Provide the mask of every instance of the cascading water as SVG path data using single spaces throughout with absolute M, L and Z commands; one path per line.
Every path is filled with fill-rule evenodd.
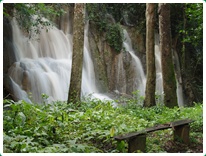
M 18 26 L 17 22 L 14 19 L 12 24 L 13 32 L 13 43 L 15 46 L 16 61 L 10 68 L 8 73 L 11 78 L 13 85 L 15 95 L 18 99 L 22 99 L 30 102 L 30 99 L 35 102 L 41 102 L 42 100 L 41 94 L 45 94 L 49 96 L 48 101 L 49 102 L 58 100 L 65 101 L 67 100 L 71 69 L 72 49 L 72 35 L 68 34 L 65 34 L 60 30 L 55 27 L 51 28 L 48 32 L 43 29 L 38 37 L 39 41 L 30 39 L 24 36 Z M 84 50 L 82 81 L 82 89 L 81 96 L 91 94 L 95 97 L 101 99 L 111 100 L 108 96 L 98 93 L 95 82 L 95 76 L 93 62 L 90 55 L 90 50 L 88 42 L 88 21 L 85 27 Z
M 112 101 L 112 99 L 108 96 L 102 93 L 99 93 L 99 89 L 96 86 L 96 80 L 95 75 L 93 62 L 91 57 L 89 44 L 88 37 L 89 23 L 88 20 L 85 26 L 84 35 L 84 54 L 83 63 L 82 80 L 82 87 L 81 85 L 82 93 L 81 91 L 82 96 L 86 96 L 90 94 L 92 95 L 91 98 L 96 98 L 102 100 L 108 100 Z M 115 106 L 116 105 L 113 101 L 113 106 Z
M 123 32 L 125 40 L 124 39 L 123 45 L 125 48 L 126 52 L 129 52 L 132 58 L 132 61 L 133 67 L 135 70 L 135 76 L 133 80 L 135 83 L 133 90 L 136 91 L 134 90 L 138 90 L 140 91 L 140 95 L 142 96 L 146 95 L 145 94 L 146 78 L 144 73 L 142 65 L 140 59 L 134 54 L 134 50 L 132 48 L 131 40 L 126 30 L 124 28 Z
M 156 75 L 156 95 L 157 95 L 160 97 L 156 100 L 159 100 L 156 102 L 161 103 L 163 102 L 163 84 L 162 75 L 161 60 L 161 55 L 159 47 L 159 35 L 157 34 L 155 34 L 155 59 Z
M 126 81 L 125 78 L 125 73 L 123 61 L 124 57 L 123 59 L 123 53 L 120 53 L 117 57 L 117 67 L 116 82 L 116 87 L 114 91 L 115 93 L 116 91 L 116 94 L 122 93 L 126 93 L 126 91 L 127 85 L 125 81 Z
M 178 102 L 179 106 L 184 106 L 184 98 L 183 94 L 182 81 L 181 73 L 180 69 L 181 71 L 180 67 L 179 58 L 177 53 L 174 49 L 173 54 L 173 58 L 175 69 L 175 73 L 177 85 L 177 92 Z
M 145 94 L 146 79 L 141 62 L 138 57 L 134 54 L 134 50 L 132 48 L 131 40 L 126 30 L 124 29 L 123 31 L 125 39 L 125 40 L 123 43 L 124 46 L 126 51 L 129 52 L 132 57 L 132 63 L 136 73 L 134 74 L 136 75 L 134 79 L 135 84 L 135 88 L 132 89 L 134 90 L 138 90 L 140 91 L 140 95 L 144 96 Z M 159 37 L 157 33 L 155 36 L 155 57 L 156 75 L 156 93 L 159 97 L 157 102 L 162 103 L 163 101 L 163 88 L 161 62 L 161 54 L 159 48 Z M 181 75 L 177 73 L 180 73 L 180 69 L 178 56 L 175 52 L 174 54 L 174 58 L 173 59 L 175 60 L 177 68 L 176 71 L 177 87 L 177 91 L 176 89 L 178 101 L 179 106 L 183 106 L 184 104 L 183 94 L 182 90 L 181 79 Z
M 66 37 L 63 32 L 54 27 L 47 32 L 46 30 L 42 30 L 38 37 L 40 41 L 30 39 L 22 35 L 17 23 L 14 19 L 12 24 L 13 32 L 13 43 L 15 47 L 15 52 L 17 60 L 9 70 L 9 74 L 15 84 L 14 86 L 18 86 L 18 92 L 16 89 L 15 93 L 20 92 L 24 92 L 24 97 L 18 97 L 19 99 L 23 99 L 29 102 L 28 94 L 31 94 L 32 101 L 37 102 L 42 102 L 41 94 L 49 95 L 49 101 L 58 100 L 66 100 L 68 95 L 68 88 L 70 80 L 71 59 L 72 49 L 71 42 L 71 38 Z M 27 94 L 25 94 L 26 90 Z
M 85 26 L 84 35 L 84 54 L 83 65 L 82 82 L 82 95 L 85 95 L 93 93 L 97 93 L 98 91 L 98 90 L 95 83 L 95 76 L 93 62 L 91 57 L 89 44 L 88 39 L 88 32 L 89 22 L 87 22 Z
M 71 70 L 72 48 L 72 35 L 63 33 L 64 32 L 54 27 L 47 32 L 44 28 L 39 35 L 35 34 L 39 40 L 30 38 L 23 35 L 23 34 L 19 28 L 17 23 L 14 19 L 12 22 L 13 34 L 13 42 L 15 49 L 16 61 L 10 68 L 8 74 L 10 77 L 13 84 L 13 91 L 18 99 L 22 99 L 31 102 L 30 99 L 34 102 L 41 102 L 42 100 L 41 94 L 49 95 L 48 102 L 59 100 L 63 101 L 67 101 Z M 87 22 L 84 33 L 84 51 L 82 81 L 81 94 L 82 96 L 90 94 L 97 98 L 101 99 L 112 100 L 105 94 L 101 94 L 96 86 L 94 67 L 90 52 L 90 49 L 88 41 L 88 31 L 89 23 Z M 134 81 L 132 88 L 133 91 L 139 90 L 141 97 L 145 95 L 146 78 L 143 69 L 140 59 L 134 54 L 134 50 L 132 48 L 131 40 L 126 30 L 123 31 L 125 39 L 123 45 L 126 51 L 130 54 L 132 59 L 131 64 L 134 72 L 131 81 Z M 160 96 L 163 92 L 161 67 L 160 58 L 159 45 L 155 43 L 156 69 L 156 91 Z M 117 90 L 121 92 L 125 92 L 127 86 L 126 82 L 121 80 L 121 75 L 127 74 L 123 67 L 123 54 L 119 54 L 117 64 L 116 83 L 120 83 L 117 86 Z M 182 92 L 180 83 L 178 80 L 177 96 L 178 94 L 178 102 L 183 104 Z M 123 81 L 126 84 L 122 84 Z

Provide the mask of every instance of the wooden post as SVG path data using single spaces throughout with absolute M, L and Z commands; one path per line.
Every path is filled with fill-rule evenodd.
M 140 136 L 130 138 L 128 142 L 128 153 L 131 153 L 137 150 L 139 150 L 143 152 L 145 152 L 146 148 L 146 134 L 141 134 L 143 135 L 138 135 Z
M 185 120 L 180 120 L 173 122 L 171 122 L 171 127 L 173 128 L 174 134 L 174 139 L 175 141 L 182 140 L 185 144 L 189 144 L 189 132 L 190 128 L 189 123 L 195 122 L 193 120 L 187 119 L 183 119 Z
M 174 140 L 176 141 L 180 140 L 184 142 L 185 144 L 189 144 L 189 132 L 190 128 L 189 124 L 184 124 L 186 125 L 175 126 L 174 129 Z

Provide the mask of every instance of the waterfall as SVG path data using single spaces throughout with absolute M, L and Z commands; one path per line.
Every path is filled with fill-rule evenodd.
M 71 71 L 72 49 L 72 34 L 65 34 L 60 30 L 55 27 L 51 28 L 48 32 L 44 29 L 42 29 L 40 34 L 35 34 L 37 39 L 31 39 L 23 35 L 15 19 L 12 21 L 13 37 L 13 43 L 15 47 L 16 62 L 10 67 L 8 73 L 11 79 L 13 84 L 14 92 L 18 98 L 30 102 L 30 98 L 34 102 L 42 102 L 41 94 L 45 94 L 49 96 L 48 102 L 59 100 L 66 101 L 68 97 L 68 93 L 70 78 Z M 89 25 L 88 22 L 85 26 L 84 35 L 84 53 L 83 64 L 81 94 L 83 96 L 90 94 L 97 98 L 111 100 L 108 96 L 98 93 L 95 82 L 95 76 L 93 62 L 91 58 L 90 49 L 88 41 L 88 29 Z
M 132 61 L 133 67 L 135 70 L 135 77 L 133 80 L 135 83 L 135 88 L 133 88 L 134 91 L 135 89 L 140 91 L 140 95 L 144 96 L 145 94 L 146 79 L 141 62 L 139 58 L 134 54 L 134 50 L 132 48 L 132 43 L 130 38 L 126 30 L 124 29 L 123 31 L 125 40 L 123 43 L 123 44 L 127 53 L 128 51 L 132 57 Z M 161 59 L 161 55 L 159 47 L 159 35 L 157 34 L 155 34 L 155 57 L 156 75 L 156 93 L 159 97 L 158 101 L 156 102 L 161 103 L 163 102 L 163 81 L 162 76 Z M 182 83 L 180 72 L 179 59 L 177 53 L 176 55 L 176 51 L 175 50 L 173 54 L 174 56 L 173 60 L 174 60 L 176 65 L 176 69 L 177 89 L 176 91 L 178 100 L 178 105 L 183 107 L 184 103 L 182 87 L 181 83 Z
M 95 76 L 93 62 L 91 57 L 89 44 L 88 39 L 88 35 L 89 23 L 88 20 L 85 26 L 84 35 L 84 48 L 83 65 L 82 82 L 82 95 L 87 95 L 93 93 L 97 93 L 98 91 L 98 90 L 95 83 Z
M 157 34 L 155 34 L 155 59 L 156 75 L 156 95 L 158 95 L 159 99 L 157 99 L 157 103 L 163 103 L 163 82 L 162 75 L 161 60 L 161 55 L 159 47 L 159 35 Z
M 91 98 L 96 98 L 102 100 L 106 100 L 113 101 L 110 97 L 105 94 L 101 93 L 99 93 L 99 89 L 96 86 L 96 82 L 94 68 L 93 62 L 90 51 L 89 43 L 88 39 L 89 21 L 87 21 L 85 26 L 84 35 L 84 51 L 83 64 L 82 79 L 81 94 L 82 96 L 86 96 L 90 94 L 92 95 Z M 112 102 L 113 106 L 116 106 L 116 103 Z
M 68 92 L 70 80 L 72 56 L 72 34 L 65 33 L 55 27 L 50 28 L 49 31 L 42 29 L 40 34 L 35 34 L 35 40 L 32 35 L 31 38 L 25 36 L 18 26 L 18 23 L 13 19 L 12 23 L 13 39 L 13 43 L 15 50 L 16 62 L 9 68 L 8 75 L 10 76 L 13 90 L 17 99 L 22 99 L 31 102 L 41 103 L 42 99 L 41 94 L 49 95 L 48 102 L 60 100 L 62 101 L 66 101 L 68 97 Z M 84 48 L 83 65 L 82 76 L 81 97 L 91 94 L 93 98 L 112 100 L 107 94 L 101 93 L 98 91 L 102 89 L 96 87 L 98 82 L 96 81 L 93 62 L 90 50 L 88 38 L 89 22 L 86 22 L 84 33 Z M 140 59 L 135 54 L 133 49 L 131 40 L 125 28 L 123 31 L 125 39 L 123 43 L 125 50 L 131 57 L 130 68 L 132 68 L 132 75 L 130 80 L 132 83 L 131 90 L 134 91 L 139 90 L 141 96 L 145 96 L 146 77 Z M 127 86 L 125 78 L 127 74 L 124 68 L 124 54 L 120 53 L 117 58 L 116 71 L 116 92 L 126 92 Z M 160 54 L 158 40 L 156 39 L 155 49 L 156 65 L 156 92 L 162 97 L 163 90 Z M 177 81 L 177 86 L 178 103 L 182 103 L 179 105 L 183 105 L 182 90 L 181 82 Z
M 142 96 L 146 95 L 145 94 L 146 78 L 143 70 L 142 64 L 140 60 L 135 54 L 133 48 L 132 50 L 132 45 L 131 40 L 126 30 L 124 28 L 123 32 L 125 40 L 124 39 L 123 45 L 127 53 L 128 52 L 129 52 L 132 58 L 132 62 L 131 62 L 133 66 L 135 74 L 135 77 L 133 79 L 134 83 L 134 87 L 133 90 L 136 91 L 134 90 L 138 90 L 140 91 L 140 95 Z
M 179 106 L 184 106 L 184 99 L 183 92 L 182 81 L 181 72 L 179 58 L 176 50 L 173 50 L 173 59 L 175 72 L 177 87 L 177 94 L 178 102 Z
M 124 58 L 123 53 L 120 53 L 117 58 L 117 68 L 116 81 L 116 85 L 115 85 L 116 87 L 114 91 L 115 93 L 116 91 L 118 95 L 119 91 L 121 93 L 126 93 L 127 85 L 125 78 L 126 77 L 124 67 L 123 60 Z
M 63 32 L 59 30 L 55 27 L 51 29 L 47 32 L 46 30 L 42 29 L 40 34 L 36 34 L 39 41 L 35 39 L 30 39 L 24 36 L 19 28 L 17 23 L 14 18 L 12 22 L 13 36 L 13 42 L 15 49 L 15 53 L 17 60 L 9 69 L 8 73 L 11 78 L 17 87 L 19 91 L 26 91 L 21 99 L 28 99 L 30 93 L 30 97 L 33 102 L 42 102 L 41 94 L 49 95 L 49 101 L 58 100 L 67 100 L 68 94 L 68 90 L 70 79 L 71 59 L 72 53 L 72 49 L 71 38 L 67 37 Z M 15 91 L 16 95 L 18 93 Z

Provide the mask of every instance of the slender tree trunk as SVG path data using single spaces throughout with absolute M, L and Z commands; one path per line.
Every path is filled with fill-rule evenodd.
M 186 59 L 185 50 L 186 52 L 185 46 L 185 42 L 182 42 L 182 70 L 185 77 L 186 73 L 185 70 L 186 72 Z M 186 30 L 186 15 L 185 11 L 187 7 L 186 4 L 183 4 L 183 30 Z M 185 37 L 185 31 L 183 34 L 183 40 Z
M 71 76 L 69 92 L 68 97 L 68 103 L 72 102 L 75 103 L 79 101 L 80 101 L 81 93 L 82 72 L 83 60 L 84 39 L 84 15 L 85 17 L 84 8 L 84 4 L 82 3 L 76 3 L 74 9 L 74 14 L 73 33 L 73 48 L 72 63 Z
M 166 3 L 160 3 L 159 6 L 158 11 L 159 9 L 159 22 L 160 42 L 161 60 L 162 68 L 163 80 L 164 100 L 164 104 L 168 107 L 173 108 L 174 106 L 178 106 L 177 102 L 176 85 L 175 75 L 174 71 L 174 67 L 172 58 L 171 43 L 171 37 L 170 18 L 170 4 Z
M 155 18 L 155 4 L 153 3 L 147 3 L 146 6 L 146 53 L 147 71 L 147 81 L 146 86 L 145 97 L 144 106 L 148 107 L 150 106 L 154 106 L 155 104 L 155 92 L 156 80 L 155 59 L 154 40 L 154 36 Z

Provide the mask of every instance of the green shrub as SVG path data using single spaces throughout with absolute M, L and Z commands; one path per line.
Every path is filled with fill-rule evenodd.
M 116 52 L 120 53 L 122 49 L 123 41 L 123 31 L 120 25 L 121 24 L 112 24 L 114 25 L 109 25 L 107 29 L 106 36 L 106 40 L 110 46 L 114 49 L 115 49 Z
M 10 100 L 4 100 L 4 109 L 3 134 L 4 152 L 51 152 L 55 153 L 82 152 L 88 153 L 95 152 L 126 152 L 127 143 L 123 143 L 119 144 L 114 140 L 113 136 L 129 132 L 138 131 L 148 127 L 173 121 L 175 120 L 189 118 L 195 120 L 195 122 L 191 124 L 191 137 L 202 136 L 203 118 L 202 114 L 203 105 L 198 103 L 194 107 L 178 108 L 171 109 L 161 105 L 156 106 L 149 108 L 144 108 L 141 106 L 135 105 L 135 102 L 129 101 L 129 106 L 121 106 L 114 108 L 109 100 L 104 102 L 97 99 L 90 99 L 89 97 L 85 97 L 83 102 L 78 107 L 76 104 L 57 101 L 50 104 L 42 103 L 44 104 L 30 104 L 24 101 L 14 102 Z M 153 135 L 148 135 L 147 148 L 147 152 L 160 152 L 164 151 L 163 147 L 164 141 L 160 139 L 166 135 L 168 139 L 172 137 L 172 130 L 166 131 L 159 131 Z M 198 141 L 193 138 L 193 142 Z

